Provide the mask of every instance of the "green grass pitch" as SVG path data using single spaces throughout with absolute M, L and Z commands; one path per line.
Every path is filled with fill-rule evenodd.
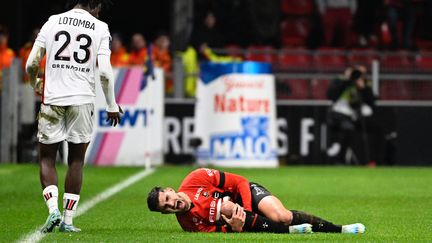
M 363 222 L 368 230 L 362 235 L 319 234 L 305 235 L 243 233 L 239 234 L 207 233 L 190 233 L 182 232 L 174 216 L 149 212 L 146 203 L 146 194 L 154 185 L 171 186 L 177 188 L 182 179 L 194 167 L 160 167 L 156 172 L 94 207 L 81 216 L 75 219 L 74 223 L 84 231 L 78 234 L 50 233 L 41 242 L 202 242 L 276 242 L 296 241 L 357 242 L 432 242 L 432 168 L 379 168 L 373 169 L 354 167 L 285 167 L 278 169 L 225 169 L 228 171 L 240 174 L 267 187 L 272 193 L 279 197 L 287 208 L 303 210 L 340 224 Z M 38 167 L 33 165 L 0 165 L 0 242 L 12 242 L 31 232 L 45 221 L 47 210 L 42 198 L 39 182 Z M 86 167 L 84 174 L 84 181 L 80 204 L 120 181 L 141 170 L 140 168 L 100 168 Z M 62 192 L 65 167 L 58 167 L 60 192 Z

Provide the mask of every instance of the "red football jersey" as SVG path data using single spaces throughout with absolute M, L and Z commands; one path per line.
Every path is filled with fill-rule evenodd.
M 177 219 L 184 231 L 190 231 L 213 232 L 219 231 L 226 232 L 226 228 L 222 226 L 220 211 L 223 196 L 230 196 L 231 200 L 235 202 L 242 201 L 245 210 L 252 211 L 251 194 L 249 182 L 242 176 L 237 175 L 212 169 L 200 168 L 190 173 L 182 182 L 178 190 L 188 195 L 192 202 L 193 206 L 189 211 L 184 214 L 177 214 Z

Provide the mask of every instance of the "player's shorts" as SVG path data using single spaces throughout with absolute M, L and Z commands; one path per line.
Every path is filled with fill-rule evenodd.
M 93 130 L 94 118 L 93 120 L 94 110 L 94 104 L 87 104 L 75 106 L 64 106 L 46 105 L 42 104 L 38 117 L 38 132 L 37 136 L 40 143 L 47 144 L 54 144 L 65 140 L 75 144 L 86 143 L 90 142 Z
M 259 212 L 258 207 L 259 202 L 265 197 L 272 195 L 266 188 L 259 184 L 258 183 L 250 182 L 250 187 L 252 199 L 252 206 L 253 212 Z

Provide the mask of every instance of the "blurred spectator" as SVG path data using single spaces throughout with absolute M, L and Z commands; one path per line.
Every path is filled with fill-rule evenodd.
M 172 58 L 170 52 L 170 40 L 167 34 L 161 32 L 156 38 L 152 47 L 152 57 L 154 62 L 154 66 L 162 68 L 164 70 L 165 82 L 165 91 L 167 95 L 173 94 L 174 90 L 174 85 L 172 75 Z
M 22 67 L 24 71 L 25 76 L 23 80 L 24 83 L 28 83 L 28 77 L 25 71 L 25 67 L 27 60 L 29 56 L 35 40 L 40 30 L 39 28 L 35 28 L 32 32 L 30 38 L 19 51 L 19 56 L 22 61 Z M 40 77 L 43 77 L 45 72 L 46 60 L 46 55 L 44 55 L 44 56 L 40 63 L 39 74 Z
M 376 33 L 380 20 L 379 12 L 382 8 L 383 0 L 357 0 L 357 8 L 356 15 L 354 21 L 354 27 L 356 31 L 359 35 L 359 39 L 358 41 L 359 45 L 363 47 L 368 46 L 376 46 L 378 43 L 378 39 Z
M 330 111 L 328 124 L 333 142 L 338 142 L 332 149 L 337 150 L 332 152 L 335 156 L 335 162 L 346 164 L 345 157 L 348 147 L 352 147 L 355 137 L 355 132 L 360 132 L 362 135 L 362 141 L 365 149 L 364 154 L 365 163 L 375 164 L 382 152 L 383 141 L 382 128 L 376 123 L 374 112 L 376 98 L 373 92 L 370 83 L 365 79 L 366 68 L 362 67 L 355 67 L 346 71 L 344 75 L 334 80 L 330 85 L 327 92 L 328 98 L 332 100 L 333 104 Z
M 325 46 L 337 46 L 348 47 L 351 43 L 351 34 L 353 18 L 357 6 L 356 4 L 356 0 L 316 0 L 317 5 L 320 13 L 321 13 L 324 32 Z M 339 36 L 335 35 L 339 32 Z
M 242 60 L 241 58 L 237 57 L 220 55 L 216 54 L 207 44 L 208 43 L 203 43 L 199 48 L 199 57 L 201 57 L 200 59 L 205 60 L 203 61 L 208 61 L 221 63 L 228 62 L 238 62 Z
M 11 66 L 15 55 L 14 51 L 8 47 L 8 43 L 9 35 L 8 31 L 6 27 L 0 25 L 0 90 L 2 90 L 2 83 L 3 69 L 8 68 Z
M 383 0 L 386 8 L 386 15 L 388 23 L 389 30 L 391 35 L 391 48 L 396 49 L 401 48 L 410 49 L 413 47 L 412 43 L 413 33 L 416 17 L 415 4 L 415 0 Z M 402 37 L 399 36 L 399 29 L 402 29 Z
M 170 40 L 167 34 L 162 33 L 158 35 L 156 39 L 152 48 L 152 54 L 154 62 L 155 67 L 160 67 L 167 73 L 171 72 L 172 60 L 169 50 L 170 44 Z
M 129 64 L 132 65 L 139 65 L 143 66 L 146 63 L 148 56 L 146 45 L 146 41 L 143 35 L 139 33 L 135 33 L 132 37 L 131 44 L 131 52 L 129 58 Z
M 113 67 L 123 67 L 128 65 L 129 63 L 129 54 L 123 44 L 123 41 L 120 35 L 121 34 L 114 33 L 112 36 L 112 41 L 111 52 L 112 50 L 111 57 L 111 63 Z
M 184 77 L 185 93 L 186 97 L 190 98 L 194 98 L 196 93 L 197 78 L 199 70 L 198 56 L 197 52 L 193 46 L 189 45 L 186 50 L 180 53 L 180 55 L 182 59 L 184 71 L 185 79 Z
M 203 44 L 201 43 L 206 43 L 210 46 L 214 48 L 219 48 L 223 47 L 225 43 L 223 35 L 218 31 L 217 26 L 217 20 L 215 16 L 212 12 L 208 12 L 204 19 L 202 24 L 196 28 L 195 29 L 192 35 L 193 37 L 193 43 L 197 46 Z

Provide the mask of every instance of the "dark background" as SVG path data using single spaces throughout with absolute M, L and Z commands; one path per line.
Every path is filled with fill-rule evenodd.
M 432 141 L 430 138 L 430 124 L 432 124 L 432 107 L 377 106 L 376 117 L 379 124 L 383 125 L 384 132 L 387 134 L 392 131 L 397 132 L 397 138 L 384 143 L 381 151 L 383 156 L 381 161 L 378 161 L 378 165 L 395 165 L 428 166 L 432 165 Z M 277 106 L 277 117 L 287 119 L 288 128 L 282 132 L 288 135 L 289 150 L 287 154 L 278 156 L 281 164 L 296 165 L 308 165 L 331 164 L 327 155 L 320 147 L 320 142 L 321 136 L 320 125 L 326 123 L 328 106 L 322 105 L 306 105 L 302 106 L 290 105 L 278 105 Z M 310 145 L 310 154 L 304 157 L 300 155 L 300 121 L 304 118 L 313 118 L 316 124 L 310 128 L 310 132 L 314 135 L 315 139 Z M 193 117 L 194 111 L 194 105 L 191 103 L 177 104 L 167 103 L 165 107 L 165 117 L 178 119 L 180 123 L 186 117 Z M 194 160 L 192 154 L 185 153 L 184 151 L 180 154 L 173 154 L 172 147 L 167 147 L 167 152 L 164 159 L 168 163 L 178 164 L 191 162 Z M 363 157 L 364 151 L 363 144 L 360 133 L 355 136 L 353 147 L 354 152 L 359 159 L 361 163 L 365 163 Z M 178 139 L 179 143 L 184 143 L 182 135 Z
M 108 9 L 102 10 L 101 20 L 108 23 L 110 27 L 111 33 L 117 32 L 121 32 L 125 38 L 126 44 L 131 34 L 137 32 L 141 32 L 148 40 L 152 40 L 159 31 L 169 31 L 170 19 L 170 9 L 171 0 L 143 1 L 129 1 L 111 0 L 114 4 Z M 2 1 L 0 11 L 0 24 L 6 25 L 9 29 L 10 35 L 9 45 L 16 51 L 30 38 L 30 34 L 34 28 L 42 26 L 48 19 L 50 15 L 57 14 L 66 11 L 67 0 L 11 0 L 9 1 Z

